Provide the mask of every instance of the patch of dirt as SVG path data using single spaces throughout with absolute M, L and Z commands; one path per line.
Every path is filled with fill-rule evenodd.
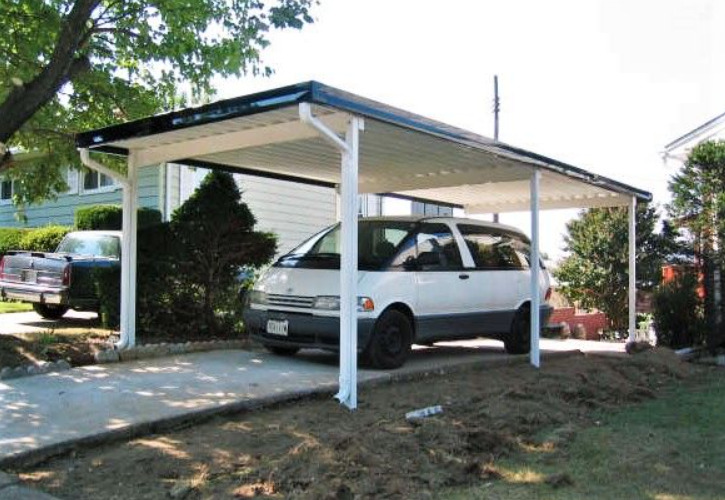
M 81 366 L 95 363 L 94 354 L 108 345 L 108 334 L 89 333 L 81 335 L 67 335 L 48 333 L 46 334 L 20 335 L 0 335 L 0 368 L 22 366 L 43 361 L 53 362 L 64 359 L 74 366 Z
M 656 349 L 626 358 L 580 356 L 544 362 L 539 371 L 526 364 L 495 369 L 474 369 L 461 373 L 364 389 L 360 395 L 360 410 L 351 413 L 329 398 L 291 402 L 273 408 L 217 419 L 199 426 L 84 451 L 53 460 L 22 473 L 23 480 L 63 499 L 161 499 L 181 493 L 183 498 L 292 498 L 296 499 L 389 498 L 432 498 L 441 488 L 500 479 L 495 464 L 500 457 L 521 452 L 553 453 L 565 447 L 580 427 L 592 424 L 596 411 L 651 399 L 659 391 L 699 369 L 682 363 L 668 350 Z M 443 413 L 410 423 L 403 417 L 408 411 L 438 404 L 443 405 Z M 555 486 L 567 485 L 576 478 L 551 478 Z

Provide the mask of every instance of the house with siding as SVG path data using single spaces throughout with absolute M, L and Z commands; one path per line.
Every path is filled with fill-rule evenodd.
M 334 222 L 337 217 L 337 196 L 335 189 L 243 174 L 233 174 L 241 190 L 243 199 L 257 219 L 257 229 L 278 235 L 278 253 L 286 253 L 308 237 Z M 51 224 L 72 225 L 77 207 L 97 204 L 120 204 L 122 196 L 121 186 L 110 177 L 93 171 L 68 168 L 65 173 L 69 189 L 54 200 L 25 208 L 26 221 L 19 221 L 15 216 L 16 210 L 12 203 L 13 181 L 2 179 L 0 187 L 0 227 L 38 227 Z M 160 210 L 165 221 L 191 195 L 209 170 L 203 168 L 169 164 L 144 167 L 139 170 L 139 206 Z M 452 215 L 453 208 L 417 201 L 401 200 L 375 195 L 361 195 L 359 212 L 361 216 L 414 214 L 435 215 Z
M 333 189 L 245 175 L 235 174 L 235 178 L 243 193 L 242 198 L 248 205 L 257 218 L 259 230 L 271 232 L 279 235 L 279 252 L 286 252 L 314 233 L 336 221 L 336 195 Z M 121 186 L 111 178 L 96 172 L 68 168 L 65 173 L 69 190 L 58 195 L 57 199 L 42 204 L 26 207 L 26 221 L 17 221 L 15 208 L 12 203 L 13 181 L 2 180 L 0 192 L 0 227 L 38 227 L 50 224 L 72 225 L 76 207 L 99 204 L 120 204 L 122 197 Z M 139 169 L 139 207 L 147 207 L 159 210 L 164 220 L 168 220 L 173 212 L 191 195 L 209 170 L 172 164 L 159 165 Z

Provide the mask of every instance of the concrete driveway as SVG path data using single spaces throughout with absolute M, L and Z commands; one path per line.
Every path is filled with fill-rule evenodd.
M 47 331 L 54 328 L 67 327 L 89 328 L 97 325 L 97 314 L 90 312 L 79 312 L 70 310 L 66 313 L 63 318 L 56 320 L 52 320 L 44 319 L 35 312 L 5 313 L 0 315 L 0 335 L 5 334 L 36 333 Z
M 265 353 L 229 350 L 198 353 L 107 365 L 88 366 L 57 373 L 0 381 L 0 467 L 17 463 L 18 459 L 32 461 L 84 444 L 93 444 L 155 432 L 182 423 L 194 422 L 214 414 L 259 407 L 274 402 L 316 393 L 333 394 L 337 388 L 338 376 L 337 356 L 321 351 L 304 351 L 291 359 Z M 443 344 L 439 347 L 416 349 L 404 367 L 394 371 L 360 370 L 359 379 L 361 386 L 431 373 L 461 369 L 472 365 L 490 367 L 513 363 L 527 363 L 527 357 L 505 355 L 501 342 L 482 340 Z M 544 340 L 542 344 L 542 364 L 556 355 L 576 355 L 579 351 L 596 352 L 623 352 L 625 345 L 594 342 Z

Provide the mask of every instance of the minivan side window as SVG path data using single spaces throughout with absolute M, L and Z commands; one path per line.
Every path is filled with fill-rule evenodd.
M 520 270 L 529 268 L 529 244 L 516 234 L 496 229 L 479 226 L 460 224 L 458 228 L 464 239 L 473 259 L 476 269 L 489 270 Z
M 420 225 L 416 237 L 417 261 L 417 270 L 428 271 L 458 270 L 462 269 L 462 261 L 459 249 L 450 229 L 447 225 L 438 223 L 424 223 Z

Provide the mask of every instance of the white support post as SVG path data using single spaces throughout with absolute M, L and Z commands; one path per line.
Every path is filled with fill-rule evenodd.
M 341 219 L 341 188 L 338 183 L 335 187 L 335 221 L 340 223 Z
M 636 197 L 632 197 L 629 206 L 629 229 L 628 233 L 629 243 L 629 279 L 628 302 L 629 328 L 629 333 L 628 342 L 635 342 L 636 340 L 636 213 L 637 201 Z
M 341 203 L 341 262 L 340 285 L 341 289 L 340 304 L 340 358 L 339 391 L 336 397 L 341 403 L 351 409 L 355 409 L 357 405 L 357 288 L 358 262 L 358 188 L 359 132 L 362 120 L 353 116 L 350 121 L 346 136 L 347 151 L 343 153 L 342 164 Z
M 531 251 L 530 255 L 531 267 L 530 292 L 531 296 L 531 301 L 530 338 L 531 342 L 530 357 L 530 363 L 537 368 L 540 367 L 540 348 L 539 344 L 540 330 L 540 302 L 541 302 L 539 281 L 540 277 L 539 217 L 539 195 L 540 171 L 536 168 L 532 174 L 530 182 L 531 228 Z
M 138 175 L 135 156 L 132 152 L 128 158 L 128 166 L 127 179 L 123 189 L 122 220 L 122 229 L 123 237 L 122 241 L 121 272 L 121 338 L 116 347 L 122 349 L 133 347 L 135 343 L 136 306 L 136 281 L 137 199 Z
M 357 299 L 358 225 L 357 221 L 358 203 L 359 132 L 364 129 L 364 119 L 350 115 L 345 141 L 312 114 L 310 103 L 299 103 L 299 113 L 301 121 L 316 129 L 322 137 L 337 148 L 341 153 L 341 179 L 340 192 L 341 246 L 340 295 L 340 355 L 339 390 L 335 397 L 344 405 L 354 410 L 357 406 Z

